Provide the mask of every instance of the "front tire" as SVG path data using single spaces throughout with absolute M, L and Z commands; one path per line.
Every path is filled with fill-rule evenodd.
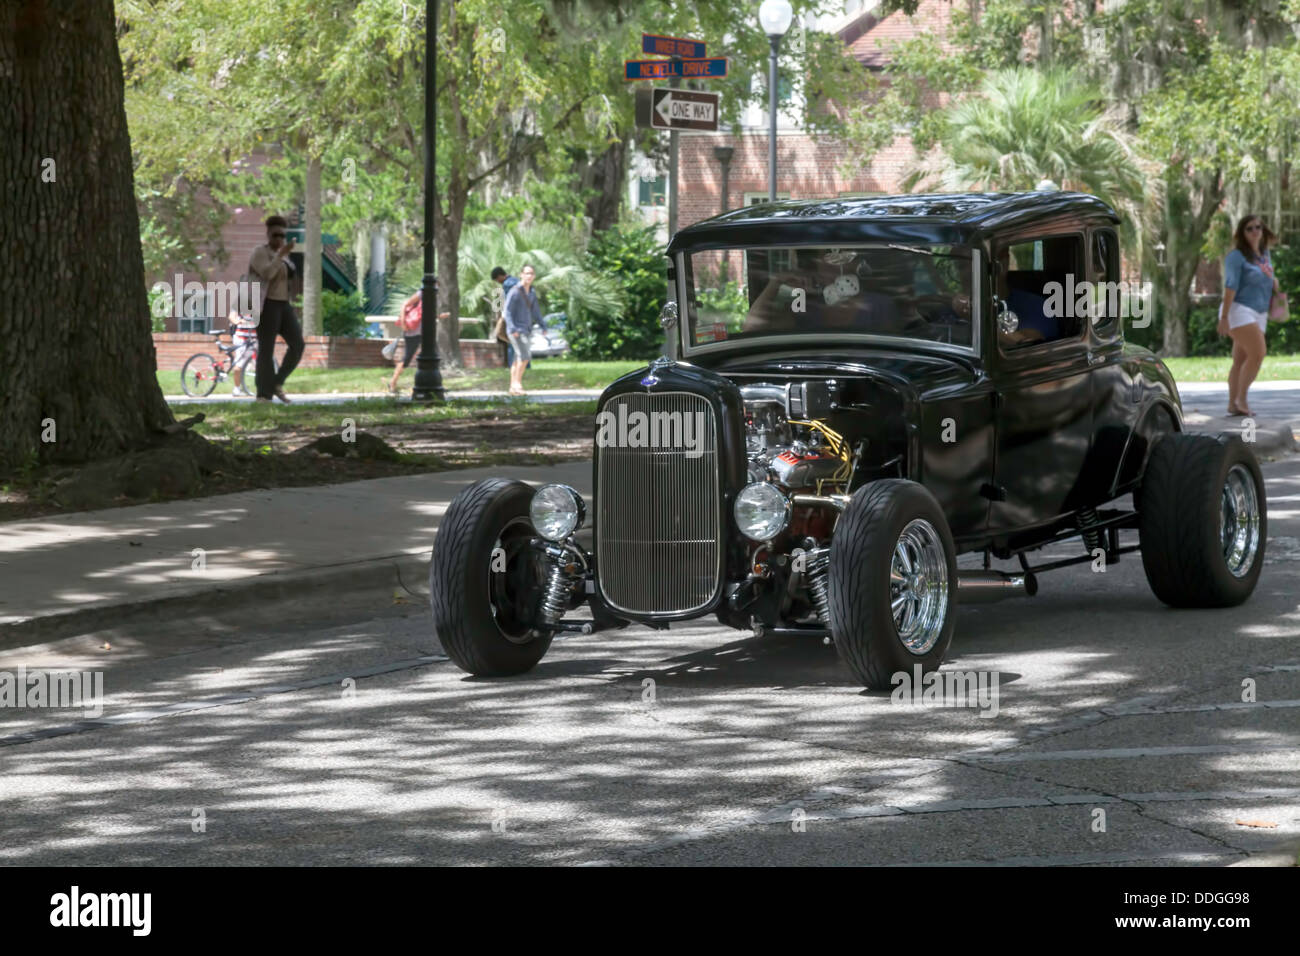
M 554 633 L 535 629 L 543 570 L 542 560 L 528 543 L 536 536 L 528 515 L 533 489 L 519 481 L 488 478 L 465 489 L 453 499 L 443 519 L 434 544 L 430 575 L 430 600 L 435 631 L 445 651 L 457 666 L 475 676 L 495 677 L 517 675 L 531 670 L 546 653 Z
M 1154 595 L 1172 607 L 1227 607 L 1241 604 L 1253 593 L 1262 569 L 1267 533 L 1267 510 L 1263 479 L 1256 457 L 1239 437 L 1221 439 L 1203 435 L 1175 434 L 1162 439 L 1153 448 L 1142 482 L 1139 516 L 1140 545 L 1144 569 Z
M 955 550 L 944 514 L 930 492 L 915 482 L 889 478 L 864 485 L 853 496 L 837 524 L 831 544 L 829 586 L 832 636 L 842 660 L 865 687 L 875 690 L 890 689 L 892 674 L 921 666 L 923 674 L 938 669 L 950 645 L 954 628 L 957 582 Z

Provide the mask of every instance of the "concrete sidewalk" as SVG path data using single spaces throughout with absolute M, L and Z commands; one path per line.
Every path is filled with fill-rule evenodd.
M 217 594 L 223 591 L 238 593 L 249 583 L 269 579 L 285 588 L 347 586 L 350 580 L 381 560 L 411 568 L 403 559 L 418 559 L 415 568 L 426 567 L 434 536 L 447 504 L 463 487 L 487 476 L 513 477 L 533 483 L 564 481 L 590 496 L 591 463 L 569 462 L 556 466 L 470 469 L 311 487 L 255 491 L 49 517 L 0 525 L 0 647 L 66 634 L 75 617 L 95 623 L 146 605 Z
M 73 514 L 0 524 L 0 647 L 74 633 L 76 625 L 92 629 L 115 615 L 154 606 L 200 600 L 219 603 L 256 585 L 278 592 L 357 586 L 377 568 L 390 573 L 394 564 L 421 583 L 435 533 L 447 504 L 463 487 L 487 476 L 513 477 L 534 484 L 560 480 L 591 496 L 591 467 L 588 461 L 541 467 L 490 467 L 303 488 L 266 490 Z M 1262 383 L 1251 399 L 1258 414 L 1255 450 L 1262 458 L 1283 454 L 1295 448 L 1292 427 L 1300 427 L 1300 382 Z M 1217 415 L 1227 398 L 1224 386 L 1185 386 L 1183 399 L 1190 430 L 1241 433 L 1242 421 Z

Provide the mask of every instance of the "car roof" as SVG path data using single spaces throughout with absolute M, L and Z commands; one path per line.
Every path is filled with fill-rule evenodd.
M 1053 190 L 1015 193 L 954 193 L 775 201 L 736 209 L 685 227 L 672 238 L 667 251 L 670 255 L 684 248 L 705 248 L 746 243 L 778 244 L 783 240 L 800 243 L 874 241 L 963 244 L 983 238 L 993 232 L 1063 214 L 1087 215 L 1119 223 L 1119 217 L 1111 207 L 1097 197 L 1084 193 Z

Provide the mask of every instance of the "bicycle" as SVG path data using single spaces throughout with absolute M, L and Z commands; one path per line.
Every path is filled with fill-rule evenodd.
M 225 332 L 214 332 L 214 343 L 223 355 L 223 360 L 217 360 L 209 353 L 196 353 L 187 359 L 181 370 L 181 382 L 184 393 L 191 397 L 206 397 L 235 370 L 234 353 L 245 345 L 234 337 L 239 327 L 232 327 Z M 251 353 L 244 367 L 243 386 L 246 393 L 256 395 L 257 339 L 252 337 L 246 342 Z M 226 345 L 221 344 L 221 337 L 227 334 L 232 335 L 232 344 Z

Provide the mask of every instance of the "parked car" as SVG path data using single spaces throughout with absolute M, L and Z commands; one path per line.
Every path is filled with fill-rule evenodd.
M 542 317 L 547 330 L 534 326 L 531 331 L 530 343 L 533 357 L 538 358 L 561 356 L 568 353 L 569 347 L 564 334 L 567 317 L 565 313 L 552 313 Z
M 1256 458 L 1242 441 L 1185 434 L 1178 390 L 1168 370 L 1150 351 L 1124 343 L 1117 214 L 1091 195 L 1051 193 L 916 196 L 783 202 L 736 210 L 681 230 L 668 245 L 670 300 L 662 313 L 672 353 L 608 386 L 596 407 L 591 535 L 582 534 L 589 504 L 569 486 L 490 479 L 469 486 L 450 505 L 435 543 L 431 571 L 433 619 L 441 644 L 460 667 L 479 676 L 517 674 L 536 665 L 557 633 L 645 624 L 656 628 L 709 615 L 736 629 L 829 638 L 856 679 L 869 688 L 888 689 L 893 673 L 938 669 L 953 639 L 956 605 L 1036 593 L 1039 574 L 1073 564 L 1112 565 L 1138 549 L 1155 598 L 1175 607 L 1223 607 L 1247 600 L 1261 575 L 1267 534 L 1264 486 Z M 705 308 L 699 282 L 725 262 L 740 274 L 748 308 Z M 1077 540 L 1078 555 L 1051 561 L 1030 558 L 1041 548 Z M 980 569 L 958 569 L 956 555 L 983 554 Z M 993 568 L 994 559 L 1017 561 L 1015 570 Z M 1120 543 L 1124 529 L 1136 530 L 1138 543 Z M 590 620 L 570 616 L 586 604 Z

